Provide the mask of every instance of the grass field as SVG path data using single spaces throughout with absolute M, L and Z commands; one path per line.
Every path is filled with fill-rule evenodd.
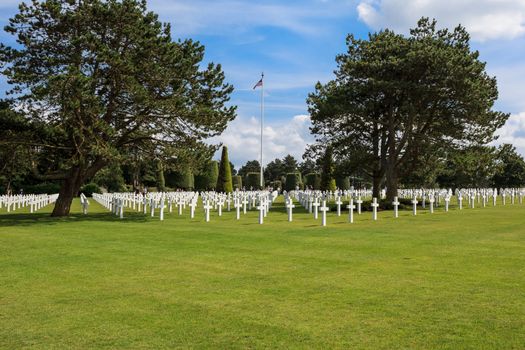
M 263 226 L 257 224 L 257 212 L 252 212 L 236 221 L 234 212 L 226 212 L 219 219 L 214 212 L 211 223 L 206 223 L 200 209 L 195 220 L 190 220 L 188 210 L 181 218 L 175 213 L 167 214 L 165 221 L 129 213 L 121 222 L 92 200 L 89 216 L 82 216 L 76 200 L 73 215 L 62 220 L 48 217 L 49 207 L 36 214 L 10 213 L 0 210 L 0 349 L 82 349 L 263 348 L 423 349 L 525 349 L 525 205 L 512 205 L 443 212 L 442 206 L 432 215 L 424 211 L 414 218 L 408 210 L 395 220 L 391 212 L 379 212 L 379 221 L 373 223 L 370 212 L 355 217 L 355 224 L 347 224 L 345 215 L 339 218 L 330 212 L 326 228 L 302 210 L 295 210 L 294 223 L 288 223 L 281 201 L 269 214 Z

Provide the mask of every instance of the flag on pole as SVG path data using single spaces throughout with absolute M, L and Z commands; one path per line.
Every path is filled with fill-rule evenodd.
M 262 87 L 263 85 L 263 79 L 262 78 L 255 84 L 256 85 L 252 88 L 255 89 L 258 87 Z

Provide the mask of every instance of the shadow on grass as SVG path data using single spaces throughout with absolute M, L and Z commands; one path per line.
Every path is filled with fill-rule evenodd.
M 44 225 L 53 225 L 61 223 L 100 222 L 119 222 L 123 223 L 130 222 L 136 223 L 137 222 L 147 222 L 147 217 L 133 213 L 128 214 L 122 219 L 110 213 L 94 213 L 85 215 L 77 213 L 71 214 L 66 217 L 51 217 L 49 213 L 22 213 L 0 214 L 0 227 L 19 226 Z

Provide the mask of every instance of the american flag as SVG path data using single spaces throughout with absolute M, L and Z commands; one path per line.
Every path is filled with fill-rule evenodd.
M 263 79 L 262 78 L 255 84 L 256 85 L 252 88 L 255 89 L 258 87 L 262 87 L 263 85 Z

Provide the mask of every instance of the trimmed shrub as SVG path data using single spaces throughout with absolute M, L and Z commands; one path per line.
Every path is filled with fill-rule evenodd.
M 275 180 L 270 183 L 270 186 L 274 188 L 275 190 L 279 188 L 282 189 L 282 182 L 279 180 Z
M 245 186 L 248 190 L 253 188 L 254 189 L 260 189 L 260 173 L 256 172 L 251 172 L 247 173 L 245 181 Z
M 237 189 L 242 190 L 242 177 L 238 175 L 234 175 L 236 176 L 232 176 L 232 184 L 234 189 Z
M 217 183 L 216 188 L 218 192 L 222 192 L 229 193 L 233 192 L 232 176 L 231 172 L 231 168 L 228 155 L 228 150 L 226 146 L 223 146 L 218 175 Z
M 206 166 L 202 174 L 198 175 L 194 177 L 194 184 L 196 189 L 201 190 L 211 190 L 216 188 L 218 176 L 218 161 L 211 160 Z
M 288 173 L 286 176 L 285 188 L 283 188 L 287 191 L 295 190 L 297 186 L 298 187 L 301 188 L 302 184 L 301 183 L 301 174 L 298 172 L 294 173 Z
M 341 190 L 349 190 L 350 188 L 350 178 L 347 176 L 343 176 L 345 177 L 337 177 L 336 179 L 336 183 L 337 187 Z
M 321 175 L 316 173 L 310 173 L 305 176 L 305 186 L 307 186 L 307 187 L 315 190 L 319 190 L 320 188 L 321 179 Z

